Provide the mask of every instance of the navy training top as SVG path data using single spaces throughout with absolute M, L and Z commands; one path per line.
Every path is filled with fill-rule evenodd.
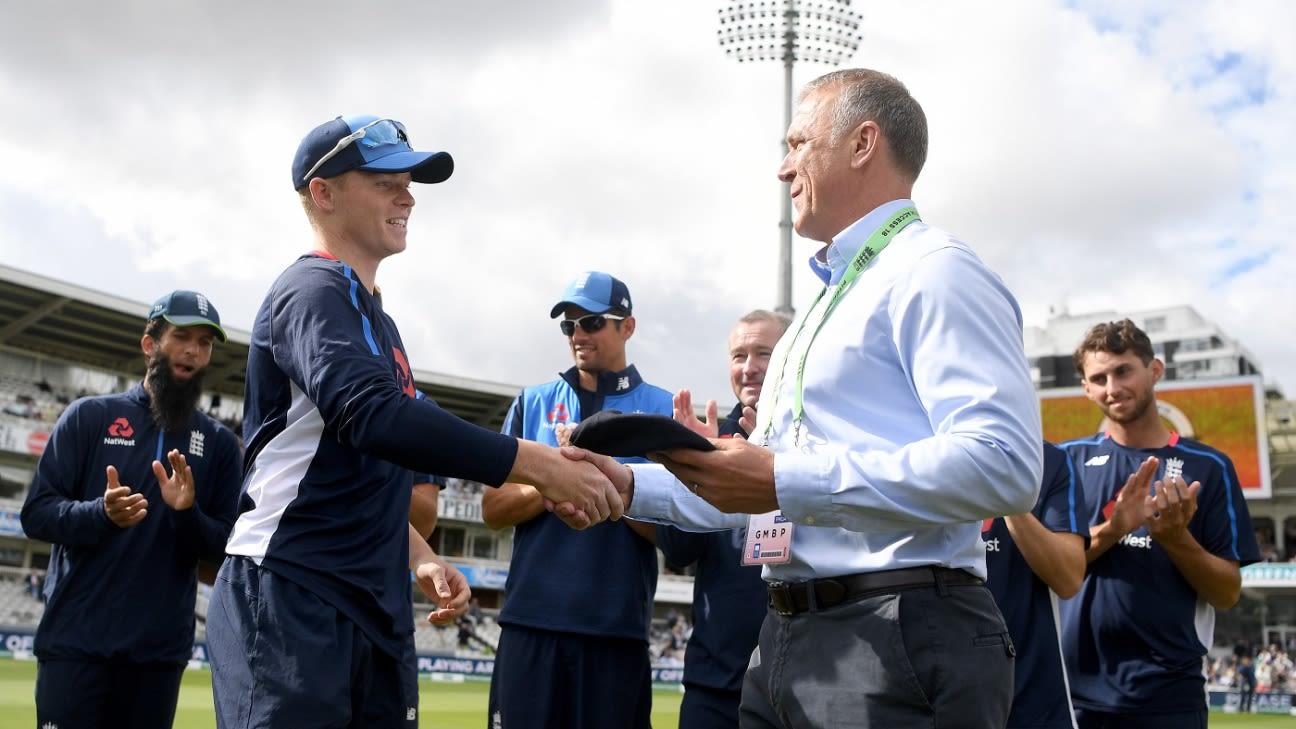
M 236 436 L 216 420 L 196 410 L 189 429 L 161 434 L 150 413 L 150 397 L 141 384 L 124 393 L 84 398 L 74 401 L 62 414 L 39 461 L 20 518 L 25 535 L 53 545 L 45 585 L 46 607 L 35 637 L 34 651 L 41 660 L 118 660 L 140 663 L 184 664 L 191 658 L 194 633 L 198 559 L 219 563 L 235 516 L 239 489 L 240 453 Z M 174 448 L 183 453 L 194 476 L 195 501 L 191 508 L 177 512 L 164 503 L 151 464 L 160 459 L 171 473 L 163 455 Z M 117 469 L 119 483 L 146 497 L 148 513 L 142 521 L 128 528 L 117 527 L 105 514 L 103 500 L 109 464 Z
M 408 568 L 408 513 L 414 472 L 466 478 L 490 485 L 502 484 L 512 468 L 517 452 L 516 440 L 469 423 L 416 396 L 411 368 L 396 326 L 348 265 L 319 252 L 299 257 L 272 285 L 256 315 L 248 361 L 244 421 L 246 445 L 244 486 L 237 519 L 226 551 L 240 555 L 319 596 L 355 622 L 385 653 L 400 658 L 413 628 L 411 581 Z
M 576 532 L 547 510 L 515 527 L 512 556 L 499 623 L 541 630 L 647 641 L 658 572 L 656 548 L 623 523 L 606 521 Z M 503 427 L 505 433 L 556 446 L 555 424 L 576 425 L 584 415 L 606 409 L 671 415 L 672 394 L 661 388 L 645 383 L 633 365 L 621 372 L 600 372 L 597 392 L 583 399 L 575 366 L 557 380 L 526 388 L 514 402 Z M 644 463 L 644 458 L 617 459 L 629 463 Z
M 696 564 L 691 618 L 694 627 L 685 652 L 684 683 L 735 692 L 741 691 L 743 678 L 756 645 L 768 602 L 767 583 L 762 579 L 760 565 L 744 566 L 741 562 L 746 528 L 709 532 L 690 532 L 660 524 L 657 528 L 658 545 L 670 565 L 681 567 Z M 738 425 L 743 407 L 740 402 L 719 427 L 720 437 L 747 436 Z
M 1011 729 L 1070 729 L 1075 725 L 1060 644 L 1060 627 L 1057 620 L 1057 596 L 1033 570 L 1016 544 L 1004 520 L 1000 517 L 984 521 L 982 537 L 987 546 L 988 585 L 1002 613 L 1016 649 L 1014 701 L 1007 726 Z M 1083 537 L 1085 549 L 1089 544 L 1088 513 L 1071 463 L 1064 450 L 1046 441 L 1044 447 L 1044 474 L 1039 498 L 1031 513 L 1050 531 L 1076 534 Z
M 1075 706 L 1095 711 L 1131 713 L 1162 713 L 1195 711 L 1207 706 L 1202 658 L 1213 642 L 1215 610 L 1194 591 L 1144 524 L 1088 565 L 1088 575 L 1078 595 L 1061 603 L 1063 646 Z M 1178 471 L 1187 483 L 1201 481 L 1196 511 L 1187 528 L 1206 551 L 1245 566 L 1261 559 L 1247 507 L 1233 464 L 1222 452 L 1173 433 L 1166 448 L 1130 449 L 1103 435 L 1062 444 L 1075 465 L 1090 513 L 1088 521 L 1093 526 L 1107 521 L 1117 493 L 1148 455 L 1159 459 L 1158 481 Z

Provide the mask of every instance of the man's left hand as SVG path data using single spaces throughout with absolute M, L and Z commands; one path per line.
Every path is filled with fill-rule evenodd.
M 439 607 L 428 614 L 427 621 L 435 625 L 449 625 L 466 612 L 471 596 L 471 591 L 466 577 L 453 566 L 437 557 L 430 561 L 420 563 L 414 571 L 420 590 Z
M 647 454 L 650 459 L 662 464 L 692 491 L 722 512 L 759 514 L 779 509 L 775 487 L 773 454 L 765 448 L 737 438 L 731 439 L 713 439 L 716 450 L 673 449 Z
M 1197 509 L 1197 496 L 1201 488 L 1201 482 L 1195 481 L 1189 486 L 1181 476 L 1177 475 L 1171 479 L 1156 481 L 1153 486 L 1153 494 L 1146 499 L 1144 509 L 1150 536 L 1160 543 L 1172 543 L 1191 537 L 1188 529 L 1188 525 Z
M 192 470 L 187 464 L 184 455 L 174 448 L 166 455 L 173 472 L 168 476 L 164 464 L 155 460 L 152 466 L 164 502 L 176 511 L 183 511 L 192 507 L 195 496 L 194 480 Z

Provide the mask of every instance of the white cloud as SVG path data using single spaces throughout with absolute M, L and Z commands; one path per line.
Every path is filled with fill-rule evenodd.
M 550 377 L 570 361 L 547 311 L 568 277 L 588 268 L 610 270 L 630 283 L 641 324 L 629 352 L 649 380 L 729 400 L 723 361 L 727 329 L 747 309 L 775 304 L 782 84 L 779 64 L 734 64 L 716 44 L 717 4 L 694 0 L 440 3 L 397 2 L 367 8 L 344 2 L 180 4 L 135 0 L 115 4 L 25 3 L 8 12 L 0 34 L 0 212 L 0 258 L 12 265 L 145 301 L 179 283 L 207 291 L 233 325 L 248 328 L 264 287 L 312 242 L 288 182 L 291 154 L 307 129 L 339 113 L 374 112 L 405 120 L 416 145 L 450 150 L 458 169 L 448 183 L 419 190 L 408 251 L 382 268 L 379 279 L 418 368 L 520 384 Z M 1274 329 L 1290 305 L 1296 257 L 1286 238 L 1294 227 L 1296 50 L 1290 42 L 1296 7 L 1283 1 L 1037 2 L 954 3 L 923 1 L 855 3 L 866 21 L 853 64 L 881 68 L 903 79 L 927 110 L 932 134 L 930 161 L 914 194 L 926 219 L 968 240 L 1004 276 L 1033 325 L 1043 323 L 1050 305 L 1067 304 L 1073 312 L 1192 304 L 1254 351 L 1270 378 L 1296 389 L 1296 344 Z M 816 246 L 796 240 L 794 302 L 806 306 L 815 288 L 800 264 Z M 795 72 L 798 85 L 826 69 L 806 64 Z M 1266 263 L 1230 275 L 1244 260 Z

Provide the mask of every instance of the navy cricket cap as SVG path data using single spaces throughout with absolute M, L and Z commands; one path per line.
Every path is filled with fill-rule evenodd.
M 216 309 L 205 296 L 197 292 L 186 290 L 176 290 L 161 297 L 151 307 L 147 317 L 150 321 L 160 317 L 180 329 L 195 326 L 207 326 L 214 329 L 220 341 L 227 342 L 227 336 L 220 323 L 220 318 Z
M 625 413 L 615 410 L 603 410 L 580 422 L 571 433 L 571 444 L 601 454 L 617 457 L 643 457 L 652 452 L 677 448 L 686 448 L 706 451 L 715 450 L 715 446 L 707 439 L 667 415 L 644 413 Z
M 292 172 L 294 190 L 300 190 L 316 177 L 328 178 L 356 169 L 378 172 L 410 172 L 415 183 L 439 183 L 450 177 L 454 166 L 451 156 L 445 152 L 421 152 L 412 150 L 404 125 L 399 122 L 371 115 L 338 117 L 315 128 L 301 141 L 293 161 Z
M 633 313 L 629 290 L 623 282 L 608 274 L 589 270 L 580 274 L 567 285 L 560 300 L 551 310 L 551 318 L 556 318 L 561 314 L 566 305 L 573 304 L 593 314 L 603 314 L 615 309 L 627 315 Z

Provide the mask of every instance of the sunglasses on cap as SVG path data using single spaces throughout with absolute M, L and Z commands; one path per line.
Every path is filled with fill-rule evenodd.
M 388 119 L 379 119 L 364 126 L 339 140 L 335 147 L 320 158 L 305 174 L 304 179 L 309 181 L 322 166 L 354 142 L 371 149 L 388 145 L 400 144 L 409 147 L 408 136 L 403 123 Z
M 627 317 L 609 314 L 591 314 L 574 320 L 566 319 L 559 322 L 561 332 L 568 337 L 573 336 L 578 325 L 584 333 L 593 334 L 603 329 L 609 320 L 616 321 L 622 321 Z

